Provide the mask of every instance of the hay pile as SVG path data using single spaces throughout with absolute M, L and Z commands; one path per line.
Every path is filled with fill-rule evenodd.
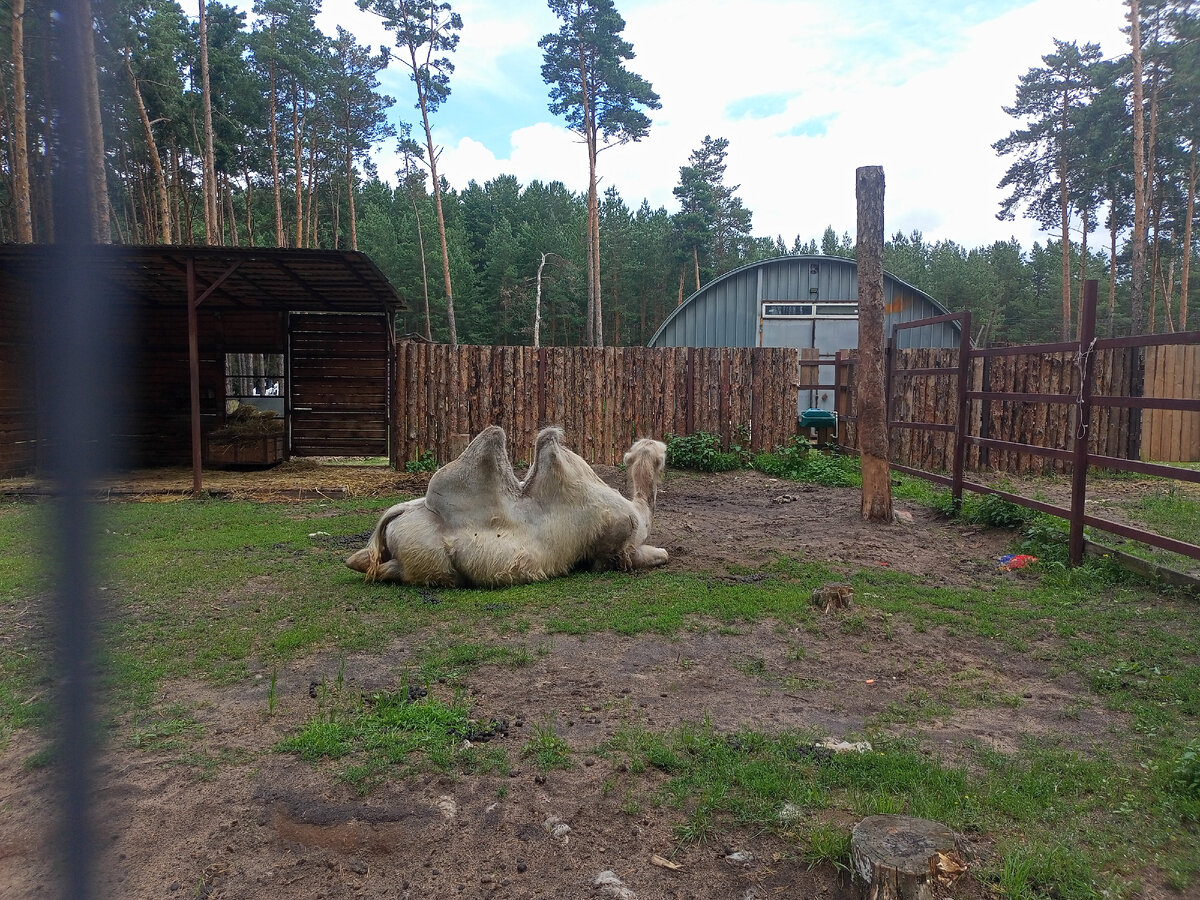
M 429 473 L 411 474 L 398 472 L 386 465 L 363 463 L 343 459 L 334 461 L 321 458 L 292 458 L 268 470 L 223 470 L 206 467 L 203 473 L 203 489 L 210 495 L 227 499 L 273 502 L 320 499 L 373 498 L 404 499 L 425 494 Z M 173 466 L 149 469 L 136 469 L 114 474 L 95 486 L 94 496 L 101 500 L 165 501 L 186 499 L 192 495 L 193 474 L 189 467 Z M 48 497 L 54 494 L 54 484 L 36 476 L 0 480 L 0 496 L 7 499 Z
M 273 410 L 261 410 L 251 404 L 239 404 L 227 417 L 224 427 L 212 431 L 209 435 L 210 443 L 231 446 L 238 446 L 256 443 L 264 437 L 281 434 L 285 431 L 285 421 Z

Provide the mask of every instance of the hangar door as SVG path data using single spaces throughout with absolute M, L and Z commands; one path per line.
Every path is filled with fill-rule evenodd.
M 292 313 L 289 318 L 289 363 L 290 451 L 295 456 L 387 456 L 390 415 L 392 340 L 385 314 L 336 314 Z

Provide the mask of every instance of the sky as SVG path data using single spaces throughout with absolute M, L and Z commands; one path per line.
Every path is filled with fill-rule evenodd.
M 920 231 L 927 241 L 952 240 L 968 249 L 1015 237 L 1025 249 L 1048 238 L 1032 220 L 1000 221 L 995 217 L 1005 193 L 996 187 L 1012 160 L 998 157 L 990 146 L 1021 124 L 1001 109 L 1013 102 L 1018 78 L 1053 50 L 1053 39 L 1098 42 L 1107 58 L 1127 52 L 1123 0 L 615 0 L 636 56 L 626 66 L 649 81 L 662 100 L 646 138 L 599 154 L 600 190 L 614 185 L 631 210 L 646 201 L 674 213 L 679 169 L 707 135 L 729 140 L 726 181 L 752 212 L 755 236 L 820 239 L 826 227 L 856 235 L 855 169 L 874 164 L 885 169 L 885 236 Z M 542 0 L 450 0 L 464 22 L 448 99 L 432 119 L 440 172 L 456 190 L 507 173 L 524 183 L 560 180 L 573 192 L 587 191 L 587 159 L 583 143 L 549 112 L 537 41 L 560 24 Z M 377 20 L 347 0 L 326 0 L 317 24 L 330 35 L 338 23 L 375 47 L 393 41 Z M 381 76 L 382 90 L 398 100 L 389 115 L 420 126 L 408 73 L 394 65 Z M 399 165 L 393 147 L 384 147 L 377 160 L 380 177 L 393 182 Z

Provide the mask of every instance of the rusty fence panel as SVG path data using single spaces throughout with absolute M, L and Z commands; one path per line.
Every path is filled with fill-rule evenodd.
M 1200 331 L 1103 339 L 1094 337 L 1096 281 L 1086 282 L 1079 340 L 1029 346 L 968 349 L 965 340 L 960 350 L 889 350 L 889 428 L 901 432 L 925 432 L 933 439 L 893 441 L 893 469 L 952 486 L 957 501 L 961 490 L 994 494 L 1012 502 L 1064 518 L 1070 523 L 1070 558 L 1077 565 L 1084 553 L 1084 526 L 1091 527 L 1199 560 L 1200 547 L 1086 513 L 1087 475 L 1090 467 L 1133 472 L 1189 483 L 1200 483 L 1200 471 L 1161 464 L 1199 451 L 1200 411 Z M 965 480 L 961 474 L 969 461 L 974 469 L 1019 474 L 1070 473 L 1072 487 L 1070 508 L 1056 506 Z M 838 353 L 838 410 L 851 424 L 854 420 L 853 355 Z M 845 428 L 841 444 L 853 450 L 853 429 Z M 916 328 L 943 320 L 938 317 L 904 325 Z M 946 456 L 951 460 L 952 475 L 944 474 Z M 947 388 L 953 375 L 957 394 Z M 924 378 L 927 385 L 908 384 Z

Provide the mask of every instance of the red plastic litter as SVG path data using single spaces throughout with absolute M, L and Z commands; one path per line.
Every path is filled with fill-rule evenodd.
M 1039 561 L 1036 556 L 1021 554 L 1010 554 L 999 558 L 999 564 L 998 568 L 1009 571 L 1026 567 L 1026 566 Z

